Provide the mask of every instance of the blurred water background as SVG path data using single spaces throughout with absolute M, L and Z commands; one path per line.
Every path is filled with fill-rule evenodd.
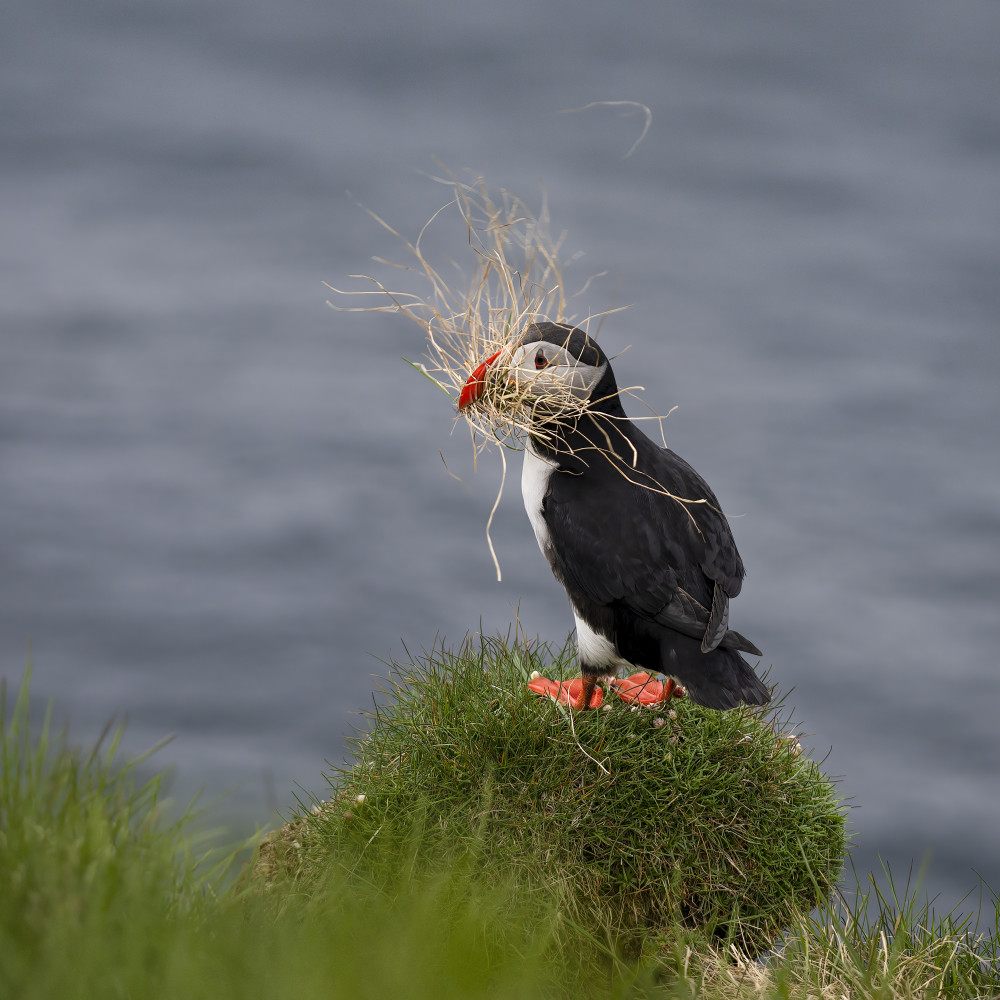
M 400 246 L 355 204 L 375 210 L 411 239 L 446 198 L 433 158 L 539 205 L 545 190 L 554 231 L 566 230 L 570 285 L 606 270 L 577 311 L 632 304 L 601 330 L 622 383 L 640 383 L 666 421 L 667 442 L 706 476 L 730 514 L 749 575 L 731 620 L 761 647 L 811 746 L 851 799 L 859 869 L 888 860 L 899 875 L 929 856 L 928 888 L 953 904 L 981 873 L 1000 888 L 1000 671 L 1000 6 L 994 2 L 684 3 L 326 3 L 303 0 L 13 1 L 0 38 L 0 673 L 16 683 L 31 655 L 34 693 L 81 742 L 94 738 L 112 713 L 128 718 L 127 745 L 136 752 L 175 732 L 157 763 L 176 767 L 176 797 L 235 789 L 220 807 L 238 828 L 268 822 L 305 790 L 321 793 L 323 760 L 338 761 L 387 657 L 475 630 L 506 630 L 518 605 L 523 629 L 561 644 L 572 622 L 563 593 L 537 551 L 513 477 L 492 530 L 505 575 L 497 584 L 483 531 L 500 475 L 496 461 L 472 475 L 470 449 L 443 397 L 399 360 L 421 354 L 421 330 L 399 317 L 334 313 L 322 282 L 359 289 L 356 272 L 392 276 L 372 255 L 404 259 Z M 455 211 L 441 215 L 430 236 L 437 253 L 471 265 L 464 226 Z M 646 103 L 654 115 L 646 140 L 626 159 L 642 121 L 606 106 L 566 115 L 559 111 L 613 99 Z

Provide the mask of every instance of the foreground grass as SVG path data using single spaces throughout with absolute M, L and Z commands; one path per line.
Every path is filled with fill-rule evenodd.
M 780 952 L 759 963 L 681 926 L 641 954 L 624 956 L 582 922 L 567 903 L 566 886 L 528 886 L 521 872 L 499 872 L 482 832 L 462 839 L 460 849 L 448 849 L 433 815 L 441 796 L 415 800 L 412 820 L 388 837 L 380 833 L 365 851 L 326 856 L 325 872 L 304 857 L 304 816 L 297 818 L 263 849 L 254 874 L 232 886 L 221 865 L 204 864 L 190 832 L 191 816 L 173 824 L 161 816 L 160 781 L 137 782 L 134 763 L 116 763 L 114 735 L 103 749 L 81 754 L 52 738 L 47 726 L 32 736 L 27 726 L 27 685 L 11 711 L 3 710 L 0 786 L 0 997 L 214 997 L 520 997 L 984 997 L 997 995 L 997 913 L 985 934 L 948 918 L 932 919 L 927 908 L 866 886 L 868 906 L 830 907 L 793 920 Z M 369 803 L 344 802 L 342 792 L 336 810 L 362 816 Z M 312 823 L 322 817 L 304 808 Z
M 225 878 L 225 860 L 200 857 L 190 832 L 191 815 L 175 823 L 162 819 L 160 777 L 143 784 L 135 780 L 135 762 L 115 765 L 118 733 L 102 748 L 83 755 L 52 738 L 47 723 L 33 739 L 29 732 L 26 682 L 11 714 L 0 705 L 0 998 L 81 998 L 408 997 L 547 996 L 562 975 L 544 959 L 551 908 L 518 899 L 504 886 L 481 887 L 470 871 L 455 867 L 432 876 L 412 871 L 389 886 L 335 872 L 310 899 L 292 889 L 265 899 L 235 891 Z

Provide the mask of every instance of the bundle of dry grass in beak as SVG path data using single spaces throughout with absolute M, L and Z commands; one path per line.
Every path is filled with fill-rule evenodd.
M 591 275 L 573 294 L 567 288 L 560 253 L 565 234 L 554 240 L 550 235 L 545 201 L 537 216 L 518 198 L 503 190 L 494 200 L 481 177 L 469 184 L 449 175 L 433 178 L 450 189 L 451 199 L 434 214 L 413 243 L 377 215 L 364 209 L 405 247 L 409 258 L 403 265 L 376 258 L 378 263 L 416 274 L 427 286 L 424 294 L 396 291 L 374 277 L 364 276 L 376 287 L 351 293 L 330 288 L 343 297 L 375 297 L 377 304 L 366 306 L 329 305 L 343 311 L 373 311 L 399 313 L 419 324 L 426 333 L 424 360 L 410 363 L 450 397 L 470 430 L 475 459 L 489 445 L 498 445 L 506 474 L 506 449 L 520 450 L 530 429 L 538 436 L 581 413 L 588 406 L 585 399 L 545 371 L 528 373 L 511 366 L 512 355 L 530 325 L 548 320 L 589 329 L 599 320 L 625 306 L 575 317 L 568 312 L 570 303 L 588 290 L 591 281 L 603 275 Z M 451 208 L 459 211 L 472 255 L 472 269 L 449 282 L 426 257 L 422 245 L 427 228 Z M 500 570 L 488 532 L 503 489 L 502 483 L 487 526 L 487 537 L 499 580 Z
M 511 353 L 528 327 L 543 320 L 586 327 L 616 309 L 576 318 L 568 314 L 569 303 L 587 290 L 595 274 L 571 295 L 567 288 L 559 255 L 565 233 L 557 240 L 550 237 L 545 204 L 537 216 L 518 198 L 503 190 L 495 201 L 481 178 L 469 184 L 448 176 L 434 179 L 451 188 L 452 198 L 433 216 L 415 242 L 408 241 L 380 217 L 369 212 L 380 225 L 401 240 L 411 258 L 407 264 L 380 263 L 418 273 L 427 283 L 426 295 L 399 292 L 366 275 L 376 289 L 354 292 L 335 291 L 342 296 L 375 296 L 383 300 L 378 305 L 351 307 L 330 304 L 341 310 L 396 312 L 414 320 L 426 331 L 425 361 L 412 363 L 451 398 L 470 427 L 477 453 L 490 443 L 520 448 L 540 399 L 537 382 L 549 377 L 542 371 L 528 378 L 510 367 Z M 470 273 L 449 283 L 424 254 L 421 243 L 427 228 L 449 208 L 457 209 L 465 225 L 474 264 Z M 553 384 L 544 395 L 546 410 L 573 412 L 582 408 L 578 396 Z M 470 375 L 481 379 L 474 401 L 467 398 Z

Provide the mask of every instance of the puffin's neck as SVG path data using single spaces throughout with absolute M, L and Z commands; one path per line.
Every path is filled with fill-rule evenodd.
M 603 375 L 592 390 L 586 408 L 582 413 L 568 414 L 564 412 L 547 414 L 543 405 L 536 406 L 530 431 L 531 442 L 537 453 L 567 470 L 578 471 L 593 463 L 597 455 L 604 454 L 610 459 L 632 452 L 628 439 L 633 427 L 622 406 L 616 381 L 609 364 L 605 364 Z
M 634 428 L 619 404 L 616 412 L 610 413 L 603 410 L 588 411 L 571 417 L 555 418 L 548 420 L 536 418 L 529 433 L 533 450 L 540 456 L 567 471 L 580 472 L 602 459 L 618 464 L 622 461 L 630 461 L 634 451 L 631 441 Z

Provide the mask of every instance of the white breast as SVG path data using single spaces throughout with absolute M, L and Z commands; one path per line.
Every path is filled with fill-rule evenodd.
M 529 439 L 525 448 L 522 472 L 522 493 L 525 507 L 540 549 L 554 569 L 551 539 L 542 512 L 543 501 L 548 488 L 549 480 L 557 466 L 537 453 L 532 447 Z M 573 607 L 577 630 L 578 650 L 582 661 L 593 668 L 610 673 L 614 672 L 624 663 L 612 642 L 592 629 L 583 619 L 577 609 Z M 561 580 L 560 574 L 556 570 L 556 576 Z
M 555 464 L 540 456 L 533 448 L 529 439 L 525 447 L 522 471 L 522 494 L 526 511 L 540 549 L 551 563 L 551 544 L 548 531 L 542 512 L 542 505 L 548 486 L 549 479 L 556 468 Z
M 616 647 L 609 639 L 593 630 L 583 619 L 578 611 L 574 608 L 574 613 L 577 635 L 577 647 L 581 661 L 603 672 L 614 673 L 623 666 L 629 666 L 628 662 L 621 658 Z

